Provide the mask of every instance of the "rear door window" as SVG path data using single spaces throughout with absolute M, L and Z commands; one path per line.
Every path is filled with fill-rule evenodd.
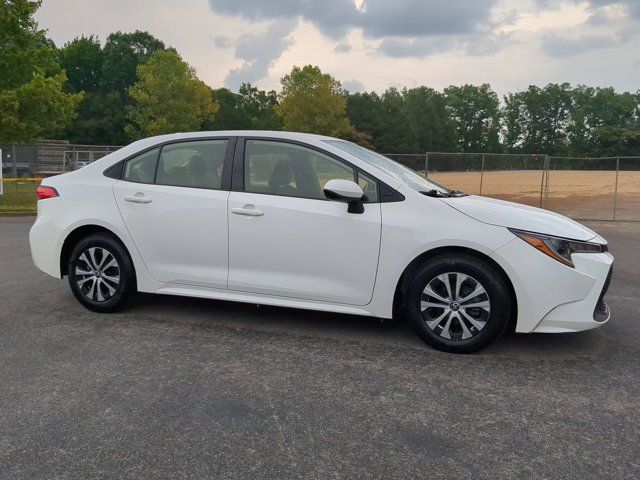
M 221 181 L 228 140 L 222 139 L 220 140 L 209 140 L 182 142 L 163 146 L 158 165 L 156 180 L 155 184 L 164 185 L 221 190 Z
M 131 182 L 150 184 L 154 182 L 154 179 L 159 152 L 159 148 L 156 148 L 142 153 L 128 160 L 125 164 L 123 176 L 124 180 Z

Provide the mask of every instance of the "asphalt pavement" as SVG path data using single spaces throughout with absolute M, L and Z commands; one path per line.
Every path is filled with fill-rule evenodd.
M 508 333 L 484 352 L 464 357 L 429 349 L 406 326 L 370 318 L 167 296 L 139 295 L 126 312 L 104 316 L 89 312 L 76 302 L 65 281 L 49 277 L 32 266 L 26 234 L 34 218 L 0 218 L 0 479 L 177 478 L 488 478 L 640 479 L 640 223 L 589 222 L 589 226 L 606 237 L 617 260 L 608 298 L 613 318 L 603 328 L 574 335 L 525 335 Z

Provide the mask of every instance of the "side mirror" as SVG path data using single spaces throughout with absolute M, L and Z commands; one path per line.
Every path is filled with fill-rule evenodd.
M 332 179 L 327 182 L 324 187 L 324 192 L 326 197 L 331 200 L 344 202 L 348 203 L 348 212 L 351 213 L 360 214 L 364 212 L 364 208 L 363 201 L 364 193 L 361 187 L 351 180 L 337 179 Z

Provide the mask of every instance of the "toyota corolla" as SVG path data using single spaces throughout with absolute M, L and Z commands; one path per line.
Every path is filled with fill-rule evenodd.
M 405 317 L 425 343 L 442 350 L 462 353 L 475 352 L 497 339 L 511 322 L 517 332 L 556 333 L 588 330 L 606 324 L 611 314 L 603 299 L 611 276 L 613 259 L 603 238 L 575 221 L 545 210 L 452 191 L 381 155 L 344 140 L 309 134 L 281 132 L 232 131 L 170 134 L 137 141 L 77 171 L 44 179 L 38 190 L 38 216 L 30 232 L 31 253 L 37 268 L 58 279 L 67 276 L 72 292 L 81 304 L 94 311 L 107 313 L 122 309 L 135 291 L 255 303 L 388 318 Z

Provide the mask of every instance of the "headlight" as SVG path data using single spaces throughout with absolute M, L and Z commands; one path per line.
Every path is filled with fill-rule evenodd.
M 570 267 L 575 267 L 570 256 L 574 253 L 600 253 L 608 251 L 607 245 L 579 241 L 524 231 L 509 228 L 508 230 L 538 250 L 552 258 Z

